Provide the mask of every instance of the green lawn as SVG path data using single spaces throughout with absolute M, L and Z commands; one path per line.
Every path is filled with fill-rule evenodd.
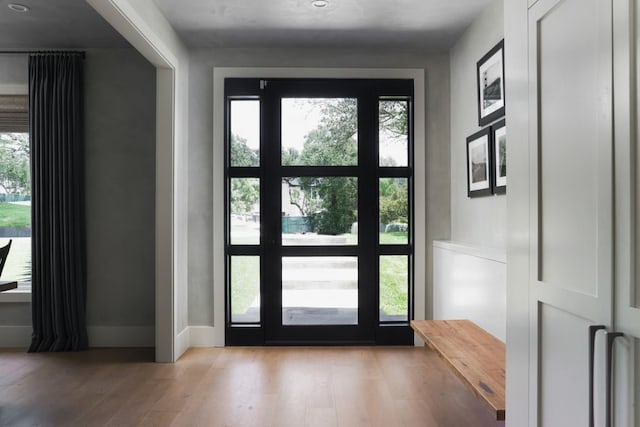
M 30 227 L 31 221 L 31 208 L 27 205 L 20 205 L 4 202 L 0 202 L 0 227 L 14 227 L 19 228 Z
M 408 311 L 408 258 L 405 254 L 397 256 L 380 256 L 380 308 L 388 315 L 398 315 L 402 314 L 406 315 Z
M 380 244 L 408 244 L 408 232 L 390 232 L 386 233 L 384 232 L 379 233 L 379 238 Z M 347 238 L 347 244 L 357 244 L 358 238 L 356 234 L 347 233 L 342 236 Z
M 379 235 L 379 240 L 381 244 L 408 244 L 408 232 L 390 232 L 386 233 L 382 232 Z
M 260 283 L 259 276 L 260 269 L 259 262 L 260 258 L 257 256 L 233 256 L 231 263 L 231 302 L 232 314 L 241 314 L 245 313 L 259 293 L 259 287 Z

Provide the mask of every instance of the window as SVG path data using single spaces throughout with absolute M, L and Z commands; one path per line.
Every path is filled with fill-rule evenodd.
M 0 247 L 12 240 L 12 246 L 1 276 L 2 280 L 16 280 L 20 282 L 20 289 L 29 291 L 31 279 L 31 205 L 30 154 L 28 127 L 28 96 L 0 96 Z

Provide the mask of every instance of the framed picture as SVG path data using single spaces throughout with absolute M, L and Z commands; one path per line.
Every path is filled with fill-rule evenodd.
M 502 194 L 506 193 L 507 181 L 507 136 L 505 120 L 503 119 L 492 126 L 493 156 L 493 190 L 494 194 Z
M 491 172 L 491 157 L 492 153 L 491 146 L 491 128 L 488 127 L 467 138 L 467 177 L 468 197 L 475 197 L 489 195 L 492 193 Z
M 504 40 L 502 40 L 477 62 L 478 109 L 479 126 L 483 126 L 505 115 L 505 98 L 504 75 Z

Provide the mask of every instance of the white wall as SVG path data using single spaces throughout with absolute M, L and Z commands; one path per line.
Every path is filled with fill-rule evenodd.
M 495 0 L 473 21 L 450 51 L 450 109 L 451 237 L 451 242 L 440 242 L 434 257 L 434 317 L 442 319 L 470 319 L 503 341 L 506 339 L 506 265 L 505 260 L 507 232 L 507 195 L 495 195 L 470 199 L 467 195 L 467 173 L 466 138 L 481 129 L 478 123 L 477 94 L 477 62 L 504 37 L 503 0 Z
M 135 48 L 156 67 L 156 228 L 155 256 L 156 276 L 155 292 L 156 315 L 156 338 L 155 342 L 156 362 L 174 362 L 188 348 L 189 332 L 187 328 L 188 309 L 188 154 L 187 150 L 189 105 L 188 96 L 189 63 L 186 50 L 173 28 L 152 0 L 86 0 Z
M 434 319 L 467 319 L 473 322 L 502 341 L 506 342 L 506 251 L 493 249 L 481 248 L 448 241 L 434 241 Z
M 91 346 L 153 346 L 154 331 L 155 235 L 154 223 L 155 177 L 155 69 L 133 49 L 87 50 L 84 69 L 85 111 L 85 175 L 87 231 L 87 319 Z M 0 303 L 0 346 L 24 346 L 31 340 L 31 311 L 29 303 Z M 6 92 L 12 88 L 27 88 L 28 72 L 26 56 L 0 55 L 0 92 Z
M 129 345 L 154 345 L 155 293 L 155 68 L 133 49 L 88 50 L 85 62 L 85 129 L 87 137 L 85 142 L 87 243 L 87 322 L 90 327 L 132 328 L 130 332 L 142 340 Z
M 472 199 L 467 197 L 466 146 L 466 138 L 481 129 L 478 124 L 476 71 L 477 61 L 503 38 L 503 0 L 494 0 L 472 24 L 450 51 L 451 93 L 451 240 L 473 244 L 481 247 L 506 248 L 507 195 L 481 197 Z M 507 103 L 506 110 L 510 109 Z
M 507 425 L 528 425 L 535 414 L 529 415 L 529 381 L 534 379 L 530 377 L 529 359 L 530 355 L 529 316 L 529 250 L 531 243 L 529 239 L 530 226 L 529 149 L 528 48 L 528 0 L 511 0 L 505 2 L 504 18 L 505 28 L 505 74 L 506 112 L 509 129 L 509 186 L 511 194 L 508 200 L 509 220 L 508 224 L 507 275 L 507 326 L 506 385 Z
M 421 52 L 390 50 L 296 49 L 204 49 L 192 51 L 190 66 L 189 161 L 189 325 L 194 326 L 214 326 L 213 298 L 213 234 L 212 193 L 213 172 L 212 73 L 213 67 L 228 67 L 385 68 L 421 68 L 425 70 L 426 113 L 427 205 L 427 255 L 425 260 L 417 260 L 426 263 L 428 280 L 426 293 L 427 317 L 431 317 L 431 243 L 433 239 L 449 239 L 449 83 L 448 58 L 446 54 L 427 55 Z

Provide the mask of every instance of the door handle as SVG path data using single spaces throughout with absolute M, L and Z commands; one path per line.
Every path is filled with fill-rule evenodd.
M 595 340 L 597 331 L 605 329 L 607 328 L 603 325 L 591 325 L 588 327 L 589 333 L 589 427 L 594 427 L 595 423 L 594 418 L 594 380 Z
M 605 427 L 612 427 L 612 393 L 613 371 L 613 345 L 616 338 L 624 336 L 624 334 L 619 332 L 608 332 L 607 337 L 606 370 L 606 380 L 605 378 L 606 386 L 606 391 L 605 414 L 606 418 Z

